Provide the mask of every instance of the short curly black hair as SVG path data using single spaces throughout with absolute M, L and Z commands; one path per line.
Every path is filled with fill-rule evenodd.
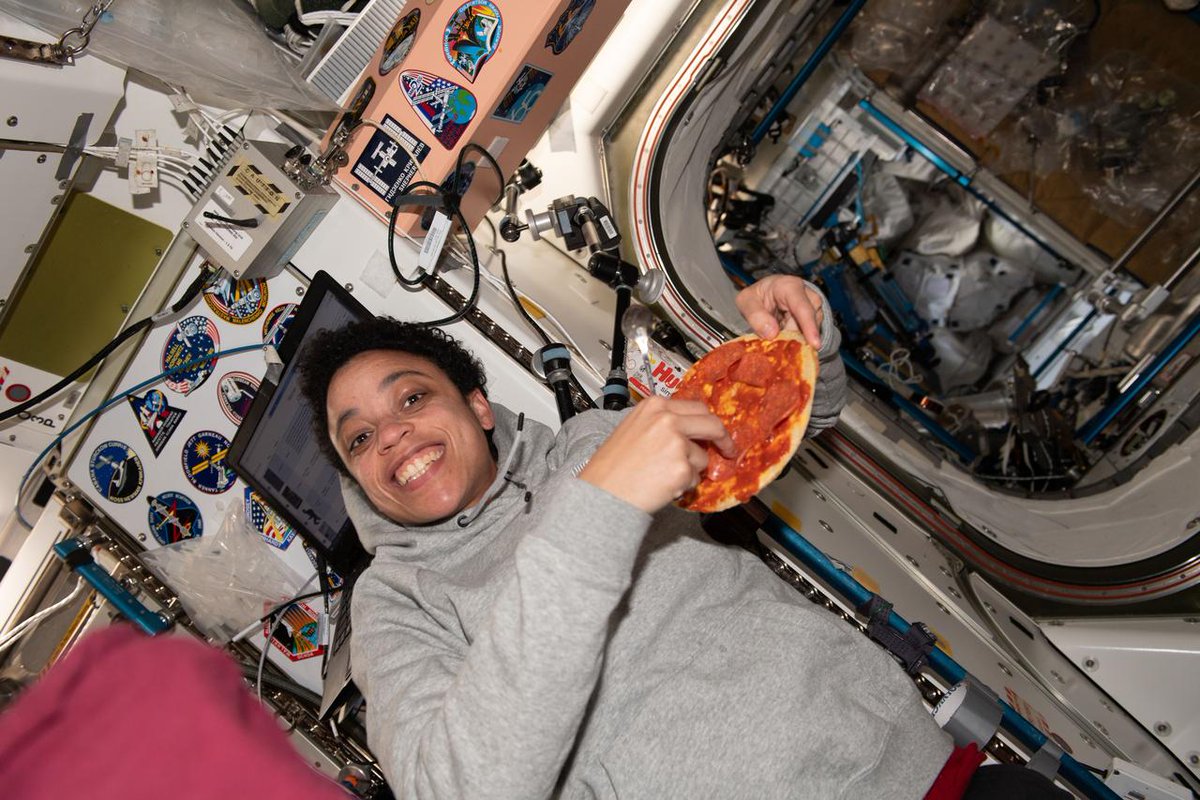
M 425 358 L 439 368 L 465 397 L 477 388 L 486 394 L 486 378 L 482 363 L 457 340 L 440 329 L 402 322 L 388 317 L 377 318 L 355 322 L 338 329 L 320 331 L 305 345 L 299 355 L 300 389 L 313 413 L 313 430 L 322 451 L 343 475 L 350 475 L 329 436 L 326 403 L 329 387 L 336 373 L 355 356 L 369 351 L 398 351 Z

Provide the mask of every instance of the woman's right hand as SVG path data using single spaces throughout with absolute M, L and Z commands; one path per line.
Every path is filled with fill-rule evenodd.
M 734 444 L 720 419 L 709 411 L 704 402 L 666 399 L 653 397 L 639 403 L 597 450 L 578 477 L 649 513 L 653 514 L 698 484 L 709 461 L 708 452 L 700 442 L 712 442 L 727 458 L 735 455 Z

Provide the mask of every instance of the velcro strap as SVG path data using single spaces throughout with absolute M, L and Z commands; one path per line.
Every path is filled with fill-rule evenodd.
M 875 593 L 867 602 L 859 606 L 857 610 L 868 618 L 867 631 L 869 638 L 885 647 L 903 666 L 909 675 L 916 675 L 925 664 L 937 638 L 927 626 L 919 622 L 911 623 L 909 629 L 903 635 L 888 624 L 893 605 Z

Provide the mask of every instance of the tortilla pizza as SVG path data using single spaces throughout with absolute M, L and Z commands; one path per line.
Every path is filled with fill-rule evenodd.
M 798 333 L 786 331 L 769 340 L 750 334 L 724 343 L 703 356 L 686 372 L 672 398 L 703 401 L 723 422 L 733 441 L 737 452 L 733 459 L 725 458 L 712 443 L 705 443 L 710 461 L 699 484 L 676 501 L 681 508 L 705 513 L 724 510 L 745 502 L 780 474 L 802 441 L 809 419 L 818 370 L 817 352 Z

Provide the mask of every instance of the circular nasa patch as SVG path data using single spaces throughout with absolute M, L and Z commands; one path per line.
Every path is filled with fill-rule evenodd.
M 245 490 L 245 506 L 246 516 L 253 528 L 259 532 L 267 543 L 280 549 L 287 549 L 296 535 L 295 529 L 267 504 L 259 494 L 248 487 Z
M 185 476 L 194 487 L 208 494 L 218 494 L 228 490 L 234 485 L 236 478 L 235 472 L 224 462 L 231 442 L 218 432 L 201 430 L 192 435 L 184 446 L 182 454 L 182 463 Z
M 263 344 L 274 347 L 278 349 L 284 340 L 288 327 L 295 316 L 298 305 L 293 303 L 277 305 L 265 315 L 262 327 Z
M 259 380 L 249 373 L 238 371 L 234 371 L 226 374 L 218 380 L 218 400 L 222 411 L 234 424 L 240 426 L 249 410 L 256 396 L 260 384 Z
M 248 324 L 258 319 L 266 311 L 268 300 L 268 287 L 265 279 L 238 280 L 227 276 L 206 287 L 204 297 L 206 303 L 219 318 L 234 324 Z
M 93 451 L 89 461 L 89 474 L 94 487 L 104 498 L 114 503 L 127 503 L 137 496 L 143 485 L 144 472 L 141 460 L 133 449 L 125 443 L 113 440 L 104 442 Z
M 215 357 L 220 341 L 216 323 L 209 318 L 198 315 L 183 319 L 175 326 L 165 344 L 161 359 L 162 371 L 177 370 L 163 379 L 166 386 L 173 391 L 186 395 L 202 384 L 214 370 L 217 361 Z
M 148 523 L 151 534 L 161 544 L 166 545 L 201 536 L 203 532 L 203 522 L 201 513 L 197 505 L 184 494 L 174 491 L 165 491 L 155 496 L 147 496 L 149 506 Z

